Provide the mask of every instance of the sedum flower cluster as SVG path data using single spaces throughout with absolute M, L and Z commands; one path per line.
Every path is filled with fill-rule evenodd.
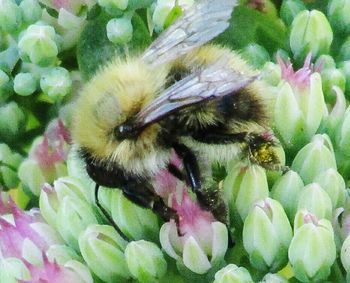
M 142 208 L 126 199 L 120 190 L 104 188 L 99 189 L 99 201 L 112 219 L 107 219 L 96 205 L 93 182 L 88 176 L 71 140 L 69 129 L 75 99 L 82 84 L 92 77 L 98 68 L 115 56 L 124 57 L 143 50 L 178 17 L 198 0 L 0 0 L 0 282 L 12 283 L 70 283 L 159 282 L 184 283 L 191 282 L 238 283 L 263 282 L 270 283 L 301 282 L 348 282 L 350 278 L 350 108 L 350 0 L 309 1 L 295 0 L 241 0 L 233 13 L 229 28 L 212 41 L 236 50 L 246 61 L 260 72 L 259 79 L 266 90 L 263 98 L 271 116 L 271 128 L 277 138 L 281 166 L 274 171 L 265 169 L 242 158 L 236 158 L 227 164 L 213 165 L 213 184 L 226 203 L 229 222 L 222 223 L 200 206 L 190 188 L 165 170 L 158 174 L 154 184 L 155 192 L 178 214 L 178 219 L 165 222 L 150 210 Z M 174 154 L 173 163 L 181 169 L 181 160 Z M 117 232 L 113 225 L 117 225 L 129 241 Z

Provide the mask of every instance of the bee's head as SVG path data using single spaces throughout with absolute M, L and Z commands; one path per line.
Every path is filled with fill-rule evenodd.
M 156 140 L 158 132 L 158 125 L 150 125 L 141 132 L 132 130 L 126 127 L 128 121 L 132 120 L 135 115 L 147 104 L 154 99 L 155 96 L 163 86 L 165 82 L 166 72 L 163 70 L 150 71 L 146 64 L 136 60 L 127 62 L 114 62 L 103 69 L 89 82 L 85 86 L 82 90 L 75 107 L 72 133 L 74 141 L 80 146 L 89 150 L 92 155 L 101 159 L 114 158 L 122 151 L 127 152 L 131 150 L 134 145 L 138 145 L 144 148 L 151 147 L 153 142 Z

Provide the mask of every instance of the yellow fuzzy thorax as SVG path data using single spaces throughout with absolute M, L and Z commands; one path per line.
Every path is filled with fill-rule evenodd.
M 134 59 L 123 61 L 117 59 L 101 69 L 83 88 L 77 101 L 73 119 L 73 126 L 72 131 L 73 139 L 78 146 L 87 149 L 92 156 L 97 160 L 115 162 L 124 169 L 130 171 L 142 171 L 144 166 L 137 164 L 145 159 L 155 160 L 163 153 L 158 153 L 155 147 L 155 143 L 160 125 L 155 124 L 144 130 L 140 136 L 135 140 L 129 140 L 117 141 L 113 135 L 113 130 L 119 125 L 124 122 L 148 103 L 153 100 L 156 95 L 163 90 L 166 81 L 167 71 L 166 66 L 152 70 L 144 63 L 140 60 Z

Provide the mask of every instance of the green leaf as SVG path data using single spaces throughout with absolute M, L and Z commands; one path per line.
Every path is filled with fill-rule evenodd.
M 132 23 L 134 31 L 133 36 L 131 41 L 125 45 L 114 44 L 108 40 L 106 32 L 106 26 L 111 17 L 111 16 L 106 13 L 102 12 L 99 16 L 88 23 L 83 31 L 77 47 L 77 54 L 78 64 L 84 80 L 89 80 L 101 66 L 108 62 L 116 56 L 125 57 L 125 49 L 129 54 L 133 54 L 145 49 L 151 43 L 151 37 L 145 24 L 137 13 L 135 13 L 132 19 Z
M 266 14 L 244 6 L 238 6 L 234 11 L 228 29 L 216 38 L 214 42 L 236 49 L 240 49 L 251 43 L 259 44 L 265 47 L 271 54 L 279 48 L 285 48 L 287 45 L 287 30 L 281 19 L 270 14 Z

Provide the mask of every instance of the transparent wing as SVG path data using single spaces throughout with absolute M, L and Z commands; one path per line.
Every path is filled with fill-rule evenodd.
M 158 65 L 173 60 L 195 48 L 204 44 L 223 32 L 229 25 L 229 21 L 233 9 L 236 4 L 236 0 L 202 0 L 195 4 L 181 16 L 153 42 L 143 55 L 143 59 L 151 65 Z
M 215 64 L 191 74 L 171 86 L 167 89 L 147 106 L 140 111 L 135 117 L 132 122 L 132 128 L 142 128 L 163 118 L 185 107 L 210 100 L 219 98 L 229 94 L 234 95 L 234 92 L 249 85 L 252 81 L 256 79 L 256 76 L 248 76 L 243 73 L 240 73 L 227 66 L 228 58 L 225 56 Z

